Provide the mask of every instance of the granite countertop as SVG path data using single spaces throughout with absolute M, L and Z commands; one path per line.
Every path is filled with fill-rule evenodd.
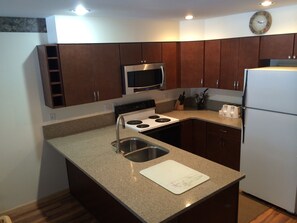
M 47 141 L 50 144 L 66 158 L 74 164 L 117 200 L 121 203 L 143 222 L 159 222 L 168 220 L 187 210 L 193 205 L 198 204 L 212 195 L 235 183 L 244 178 L 244 174 L 218 164 L 175 147 L 128 129 L 120 129 L 120 137 L 123 138 L 133 136 L 137 136 L 163 147 L 167 148 L 170 152 L 166 155 L 150 161 L 141 163 L 133 162 L 116 153 L 110 143 L 115 140 L 115 126 L 111 125 L 106 127 L 73 135 L 51 139 Z M 205 174 L 209 176 L 210 180 L 197 186 L 182 194 L 178 195 L 173 194 L 140 174 L 139 171 L 167 160 L 173 160 Z M 208 118 L 216 120 L 215 113 L 202 111 L 173 111 L 165 114 L 182 120 L 190 118 L 196 118 L 203 119 Z M 239 127 L 240 126 L 228 123 L 224 121 L 227 126 Z
M 180 120 L 180 121 L 193 118 L 193 119 L 197 119 L 213 123 L 222 125 L 233 128 L 240 129 L 241 129 L 241 118 L 230 118 L 219 116 L 218 112 L 207 110 L 183 110 L 179 111 L 175 110 L 170 112 L 164 113 L 164 115 L 176 118 Z

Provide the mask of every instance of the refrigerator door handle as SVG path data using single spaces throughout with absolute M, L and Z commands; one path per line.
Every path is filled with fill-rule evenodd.
M 247 86 L 248 75 L 248 71 L 246 68 L 245 73 L 245 77 L 243 89 L 242 103 L 242 107 L 245 108 L 246 100 Z
M 242 115 L 242 144 L 244 144 L 245 138 L 245 107 L 242 107 L 242 113 L 241 111 Z
M 242 142 L 244 145 L 245 137 L 245 111 L 246 97 L 247 85 L 248 75 L 248 71 L 246 68 L 245 73 L 245 77 L 243 89 L 242 104 Z

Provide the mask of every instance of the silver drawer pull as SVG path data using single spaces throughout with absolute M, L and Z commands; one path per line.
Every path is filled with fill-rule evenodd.
M 101 100 L 100 99 L 100 95 L 98 90 L 97 92 L 97 101 Z
M 94 99 L 94 101 L 97 101 L 96 94 L 95 90 L 93 93 Z

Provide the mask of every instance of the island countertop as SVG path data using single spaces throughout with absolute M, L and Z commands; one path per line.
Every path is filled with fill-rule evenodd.
M 51 145 L 67 159 L 75 165 L 82 171 L 143 222 L 160 222 L 169 220 L 187 210 L 244 178 L 244 174 L 218 164 L 211 161 L 149 137 L 128 129 L 121 129 L 120 134 L 121 138 L 136 136 L 160 146 L 166 148 L 170 151 L 168 154 L 153 160 L 141 163 L 132 162 L 120 155 L 115 153 L 114 147 L 112 147 L 110 143 L 115 140 L 115 126 L 111 125 L 106 127 L 68 136 L 51 139 L 46 141 Z M 139 171 L 167 160 L 173 160 L 205 174 L 209 176 L 209 180 L 179 195 L 175 195 L 140 174 Z M 174 111 L 165 114 L 167 115 L 178 118 L 178 114 L 183 115 L 188 112 L 188 116 L 183 118 L 196 118 L 190 114 L 196 111 L 182 112 Z

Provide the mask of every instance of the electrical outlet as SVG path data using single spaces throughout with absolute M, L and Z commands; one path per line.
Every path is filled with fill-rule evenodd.
M 56 120 L 56 113 L 50 113 L 50 120 Z
M 110 104 L 104 104 L 104 111 L 108 111 L 112 110 L 112 105 Z

